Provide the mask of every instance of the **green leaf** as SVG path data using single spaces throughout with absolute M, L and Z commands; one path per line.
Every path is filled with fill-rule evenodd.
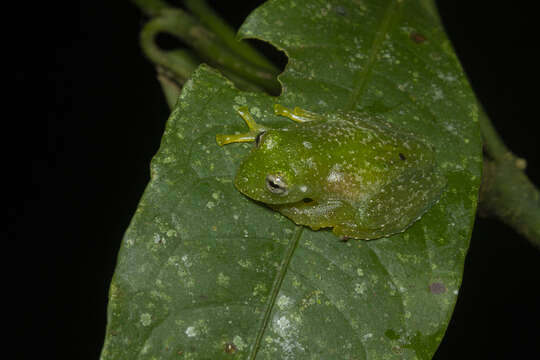
M 430 1 L 387 1 L 375 0 L 307 1 L 273 0 L 256 10 L 241 28 L 241 36 L 264 39 L 286 52 L 290 62 L 280 78 L 284 93 L 277 99 L 261 94 L 241 92 L 211 68 L 202 65 L 187 83 L 167 124 L 159 152 L 152 161 L 152 178 L 124 238 L 110 292 L 109 321 L 102 359 L 338 359 L 431 358 L 443 336 L 457 296 L 474 218 L 481 167 L 481 145 L 474 97 Z M 232 185 L 235 170 L 252 145 L 236 144 L 220 148 L 215 144 L 215 134 L 247 130 L 232 106 L 247 105 L 259 123 L 272 126 L 288 123 L 271 112 L 275 103 L 321 112 L 352 109 L 383 113 L 386 119 L 425 136 L 435 147 L 437 161 L 449 184 L 439 203 L 404 233 L 380 240 L 340 242 L 330 231 L 314 231 L 300 227 L 270 209 L 241 195 Z

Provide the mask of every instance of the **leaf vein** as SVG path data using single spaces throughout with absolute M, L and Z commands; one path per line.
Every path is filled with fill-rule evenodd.
M 271 291 L 269 299 L 266 306 L 266 310 L 263 317 L 261 326 L 258 331 L 257 336 L 250 353 L 249 358 L 250 360 L 254 360 L 261 345 L 262 338 L 266 330 L 273 309 L 284 278 L 286 274 L 291 260 L 296 249 L 304 229 L 303 226 L 297 226 L 290 241 L 286 251 L 285 256 L 276 275 Z
M 354 110 L 359 101 L 360 98 L 364 92 L 374 66 L 379 51 L 390 28 L 390 24 L 395 20 L 399 9 L 395 8 L 400 5 L 400 1 L 396 0 L 389 4 L 385 12 L 379 27 L 377 30 L 369 51 L 369 55 L 364 66 L 362 68 L 357 74 L 354 87 L 345 110 Z

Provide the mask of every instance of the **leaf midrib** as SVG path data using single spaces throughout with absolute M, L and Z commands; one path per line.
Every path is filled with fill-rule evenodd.
M 304 226 L 296 226 L 295 232 L 293 234 L 287 248 L 285 256 L 281 264 L 274 280 L 268 301 L 266 305 L 266 310 L 263 317 L 262 322 L 257 334 L 255 342 L 252 348 L 248 359 L 253 360 L 256 358 L 263 336 L 266 331 L 272 311 L 274 307 L 277 296 L 281 290 L 281 286 L 287 272 L 290 262 L 304 230 Z
M 396 0 L 388 4 L 388 5 L 378 29 L 377 30 L 369 51 L 369 55 L 360 71 L 358 71 L 355 77 L 353 89 L 348 101 L 344 109 L 346 111 L 351 111 L 355 109 L 360 100 L 360 99 L 364 92 L 371 74 L 374 67 L 377 56 L 387 34 L 391 24 L 396 20 L 402 1 Z

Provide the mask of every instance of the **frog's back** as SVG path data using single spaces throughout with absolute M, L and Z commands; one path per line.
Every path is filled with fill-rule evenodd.
M 424 139 L 379 118 L 360 113 L 345 113 L 329 117 L 328 121 L 313 125 L 314 130 L 327 135 L 324 141 L 328 150 L 320 161 L 328 160 L 325 187 L 327 191 L 327 201 L 342 201 L 355 210 L 354 219 L 335 219 L 342 224 L 335 225 L 334 231 L 340 235 L 361 238 L 375 238 L 403 231 L 423 215 L 438 199 L 445 185 L 445 179 L 435 170 L 435 156 L 432 148 Z
M 330 116 L 327 121 L 322 121 L 311 124 L 301 134 L 294 134 L 304 143 L 309 140 L 314 144 L 311 152 L 316 158 L 317 163 L 323 164 L 320 175 L 329 180 L 327 185 L 336 190 L 328 193 L 328 198 L 338 198 L 342 195 L 354 202 L 354 195 L 358 196 L 356 201 L 361 202 L 372 195 L 401 174 L 413 172 L 423 169 L 430 171 L 434 165 L 434 153 L 426 141 L 403 129 L 397 127 L 379 118 L 375 118 L 363 113 L 346 113 Z

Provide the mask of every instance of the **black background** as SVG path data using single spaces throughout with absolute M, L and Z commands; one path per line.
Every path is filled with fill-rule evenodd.
M 46 340 L 39 350 L 43 357 L 98 359 L 105 331 L 107 293 L 121 239 L 149 178 L 149 161 L 158 148 L 168 112 L 152 66 L 143 56 L 138 45 L 138 33 L 145 21 L 142 15 L 130 2 L 110 1 L 106 2 L 57 2 L 42 5 L 43 10 L 29 4 L 4 14 L 13 24 L 8 33 L 10 50 L 4 54 L 15 62 L 4 70 L 16 79 L 7 107 L 16 109 L 15 115 L 5 117 L 4 124 L 15 124 L 16 131 L 5 131 L 6 141 L 15 140 L 8 150 L 5 174 L 15 187 L 6 188 L 7 196 L 16 195 L 7 221 L 15 228 L 7 231 L 7 240 L 20 246 L 14 259 L 24 265 L 30 261 L 26 254 L 33 252 L 32 263 L 37 269 L 29 276 L 24 274 L 25 266 L 20 266 L 21 281 L 9 289 L 16 300 L 21 286 L 37 313 L 29 312 L 18 322 L 25 339 Z M 528 174 L 535 184 L 540 184 L 540 160 L 537 139 L 540 49 L 534 22 L 538 16 L 529 1 L 498 2 L 497 1 L 438 1 L 444 24 L 476 93 L 510 148 L 528 161 Z M 540 253 L 510 229 L 495 220 L 477 219 L 466 263 L 463 283 L 453 318 L 435 359 L 511 359 L 538 353 L 540 314 L 539 279 Z M 236 1 L 234 10 L 228 2 L 212 1 L 235 27 L 262 1 Z M 25 353 L 29 348 L 18 349 Z

